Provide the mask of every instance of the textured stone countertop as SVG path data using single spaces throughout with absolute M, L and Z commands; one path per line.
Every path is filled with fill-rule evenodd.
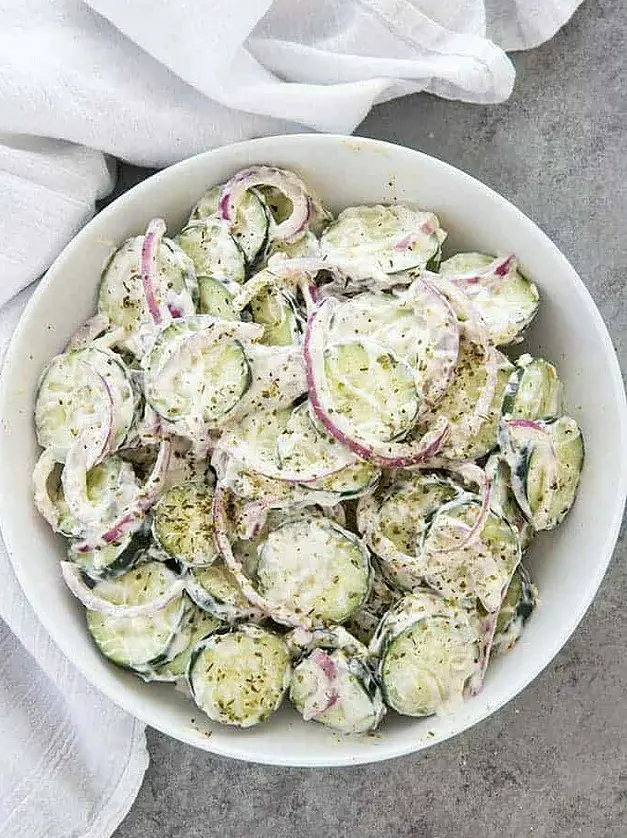
M 265 767 L 216 758 L 148 730 L 151 763 L 135 805 L 115 838 L 338 838 L 343 835 L 364 838 L 518 838 L 529 835 L 535 838 L 618 838 L 627 834 L 627 555 L 623 532 L 612 565 L 592 608 L 558 658 L 522 694 L 485 722 L 430 751 L 385 763 L 349 769 L 315 771 Z M 625 60 L 627 41 L 627 6 L 623 0 L 588 0 L 556 39 L 535 51 L 514 56 L 519 78 L 512 99 L 501 106 L 483 107 L 447 102 L 421 95 L 379 106 L 355 133 L 392 141 L 430 153 L 463 169 L 493 187 L 536 221 L 567 255 L 588 286 L 607 323 L 623 368 L 627 370 L 627 78 Z M 130 171 L 122 174 L 129 184 L 139 173 Z

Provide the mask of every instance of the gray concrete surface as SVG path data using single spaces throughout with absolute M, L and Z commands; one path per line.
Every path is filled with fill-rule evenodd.
M 559 657 L 523 694 L 490 719 L 457 738 L 426 753 L 368 767 L 321 771 L 277 769 L 213 758 L 148 730 L 151 764 L 137 802 L 116 834 L 117 838 L 263 838 L 304 838 L 325 837 L 396 838 L 516 838 L 529 835 L 535 838 L 620 838 L 627 835 L 627 676 L 626 547 L 623 533 L 613 564 L 591 611 Z M 623 0 L 587 0 L 572 22 L 552 42 L 531 53 L 515 56 L 519 80 L 512 100 L 498 107 L 475 107 L 419 96 L 378 107 L 356 133 L 391 140 L 431 153 L 467 171 L 497 189 L 538 222 L 571 259 L 587 283 L 610 328 L 623 368 L 627 369 L 627 80 L 624 73 L 627 32 L 627 8 Z

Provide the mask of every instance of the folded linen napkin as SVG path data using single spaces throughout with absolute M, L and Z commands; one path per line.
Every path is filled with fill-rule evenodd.
M 0 350 L 4 349 L 31 290 L 16 294 L 41 275 L 63 246 L 93 214 L 95 202 L 113 189 L 116 157 L 141 165 L 164 166 L 202 150 L 253 136 L 307 130 L 351 133 L 374 104 L 418 90 L 471 102 L 490 103 L 507 99 L 514 81 L 514 69 L 504 50 L 528 49 L 551 37 L 567 20 L 582 0 L 298 0 L 216 0 L 204 4 L 158 0 L 0 0 L 0 253 L 0 321 Z M 0 836 L 7 838 L 109 837 L 132 803 L 148 763 L 143 727 L 97 693 L 51 643 L 21 593 L 4 549 L 0 547 L 0 647 L 0 731 L 4 745 L 0 758 Z

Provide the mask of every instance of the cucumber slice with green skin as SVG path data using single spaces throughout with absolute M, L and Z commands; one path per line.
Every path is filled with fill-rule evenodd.
M 109 611 L 115 614 L 115 607 L 119 607 L 121 613 L 124 609 L 129 610 L 133 608 L 148 612 L 150 608 L 144 607 L 156 602 L 174 588 L 182 588 L 179 577 L 160 561 L 150 560 L 140 564 L 135 568 L 116 578 L 98 581 L 92 588 L 92 593 L 95 599 L 101 600 L 111 605 L 112 609 L 103 609 L 104 614 Z M 158 610 L 157 604 L 154 610 Z
M 282 469 L 277 454 L 277 442 L 287 425 L 292 413 L 290 408 L 250 413 L 232 427 L 225 429 L 217 447 L 232 456 L 246 469 L 253 470 L 272 478 L 280 478 Z
M 347 500 L 357 498 L 373 490 L 381 476 L 381 470 L 369 463 L 363 462 L 358 462 L 347 466 L 335 473 L 323 478 L 303 484 L 304 488 L 312 492 L 318 492 L 338 495 L 338 500 Z
M 119 576 L 134 567 L 145 553 L 151 542 L 150 532 L 145 528 L 132 533 L 127 533 L 121 541 L 112 543 L 92 550 L 82 551 L 77 548 L 76 543 L 72 542 L 68 545 L 68 559 L 80 567 L 85 574 L 95 581 Z
M 423 591 L 406 596 L 395 605 L 382 620 L 370 646 L 370 650 L 379 660 L 377 673 L 386 704 L 402 715 L 421 717 L 444 713 L 462 701 L 466 687 L 479 670 L 480 644 L 477 622 L 469 611 L 432 593 Z
M 141 277 L 141 255 L 145 236 L 137 236 L 126 241 L 112 255 L 103 268 L 98 300 L 98 311 L 107 317 L 111 325 L 123 328 L 127 334 L 115 342 L 138 358 L 142 356 L 162 326 L 155 323 L 149 309 Z M 198 290 L 194 266 L 190 258 L 170 239 L 162 238 L 157 248 L 155 294 L 159 304 L 164 303 L 172 318 L 191 315 L 195 313 Z
M 265 509 L 290 507 L 307 501 L 308 492 L 305 488 L 274 478 L 268 477 L 261 473 L 249 468 L 222 451 L 216 450 L 212 459 L 212 464 L 218 476 L 219 483 L 227 488 L 239 498 L 261 504 Z
M 343 734 L 365 733 L 376 729 L 386 712 L 380 689 L 369 667 L 367 648 L 339 627 L 317 630 L 311 633 L 311 644 L 314 648 L 299 661 L 292 674 L 289 697 L 293 705 L 306 721 L 313 720 L 333 730 Z
M 294 429 L 303 419 L 300 411 L 294 420 L 294 410 L 289 409 L 264 411 L 249 414 L 230 429 L 225 430 L 215 450 L 212 462 L 221 482 L 230 488 L 237 496 L 251 500 L 264 501 L 271 507 L 338 503 L 341 497 L 359 494 L 379 477 L 377 470 L 369 467 L 364 468 L 351 457 L 331 466 L 322 463 L 314 464 L 315 473 L 325 477 L 329 471 L 333 472 L 331 479 L 311 480 L 311 464 L 309 472 L 304 470 L 304 461 L 299 460 L 294 471 L 278 457 L 278 442 L 286 433 L 289 437 L 289 422 Z M 354 464 L 340 472 L 341 462 L 349 462 L 351 458 Z M 343 456 L 339 445 L 338 456 Z
M 185 679 L 193 650 L 198 643 L 224 625 L 222 622 L 190 602 L 177 637 L 173 642 L 170 649 L 170 655 L 178 645 L 182 649 L 170 660 L 156 666 L 146 679 L 164 681 L 178 681 Z
M 88 629 L 100 652 L 111 661 L 125 668 L 140 670 L 147 666 L 153 666 L 167 659 L 171 646 L 175 639 L 185 612 L 185 604 L 182 595 L 152 615 L 137 616 L 130 618 L 120 618 L 94 611 L 86 610 Z
M 536 286 L 519 273 L 516 260 L 512 257 L 505 259 L 498 259 L 478 253 L 461 253 L 447 260 L 440 265 L 440 273 L 460 287 L 478 311 L 487 327 L 492 341 L 498 346 L 508 345 L 522 341 L 524 332 L 537 313 L 540 297 Z
M 139 482 L 130 463 L 113 454 L 87 472 L 85 498 L 90 509 L 86 510 L 86 519 L 100 522 L 106 531 L 107 524 L 117 519 L 122 512 L 133 502 L 140 487 Z M 60 483 L 56 500 L 60 531 L 64 536 L 80 538 L 86 535 L 83 525 L 74 515 L 64 497 L 63 490 Z
M 422 400 L 434 406 L 442 396 L 451 377 L 459 354 L 459 328 L 456 316 L 447 300 L 420 281 L 414 281 L 406 291 L 395 294 L 367 292 L 359 294 L 336 308 L 330 321 L 329 334 L 331 341 L 367 339 L 392 351 L 395 356 L 409 364 L 414 371 L 416 386 Z
M 202 220 L 193 222 L 183 229 L 177 238 L 177 243 L 193 262 L 197 274 L 210 276 L 242 284 L 246 277 L 246 260 L 244 252 L 229 231 L 228 225 L 219 218 L 211 216 Z
M 315 234 L 309 229 L 305 236 L 294 242 L 277 240 L 271 241 L 266 249 L 265 258 L 266 263 L 276 254 L 280 254 L 290 259 L 310 257 L 319 255 L 320 247 L 319 241 Z
M 139 668 L 165 661 L 185 614 L 186 604 L 183 595 L 179 594 L 164 607 L 158 608 L 153 612 L 122 616 L 101 611 L 87 610 L 87 623 L 89 631 L 101 652 L 115 663 L 130 668 Z M 171 583 L 172 575 L 161 563 L 152 561 L 139 566 L 114 579 L 108 579 L 98 582 L 93 589 L 93 596 L 120 607 L 140 607 L 157 601 Z
M 358 508 L 358 527 L 367 545 L 379 558 L 382 571 L 394 586 L 404 591 L 410 591 L 423 584 L 427 569 L 426 558 L 422 550 L 422 544 L 431 516 L 444 504 L 465 494 L 451 481 L 432 474 L 416 473 L 405 477 L 391 487 L 381 499 L 366 497 L 361 499 Z
M 354 613 L 344 625 L 353 636 L 366 645 L 370 643 L 381 620 L 393 605 L 401 598 L 402 594 L 386 582 L 382 576 L 375 571 L 374 580 L 370 595 L 364 605 Z
M 215 426 L 226 418 L 250 387 L 252 376 L 249 362 L 244 347 L 235 335 L 246 334 L 246 324 L 216 320 L 209 317 L 198 317 L 173 324 L 162 332 L 144 362 L 145 371 L 144 384 L 146 399 L 158 414 L 174 424 L 180 433 L 193 439 L 202 436 L 207 427 Z
M 217 558 L 218 552 L 215 544 L 212 517 L 213 494 L 206 484 L 195 482 L 172 487 L 161 497 L 153 509 L 153 517 L 152 530 L 155 541 L 169 556 L 187 567 L 209 565 Z
M 525 354 L 516 360 L 516 367 L 511 375 L 503 398 L 502 415 L 518 419 L 532 420 L 557 417 L 561 414 L 563 405 L 563 388 L 558 376 L 556 368 L 546 360 Z
M 260 594 L 273 605 L 287 608 L 295 614 L 324 622 L 342 623 L 366 601 L 371 587 L 372 571 L 367 550 L 355 536 L 338 525 L 324 518 L 311 517 L 288 522 L 270 532 L 259 548 L 259 564 L 257 570 L 257 581 Z
M 256 725 L 270 717 L 279 708 L 289 684 L 291 673 L 290 657 L 286 644 L 280 636 L 254 625 L 243 625 L 233 630 L 218 630 L 197 645 L 192 653 L 188 673 L 188 678 L 193 698 L 198 707 L 212 720 L 223 724 L 246 728 Z
M 425 416 L 424 423 L 419 423 L 419 432 L 432 427 L 441 418 L 448 420 L 448 435 L 438 455 L 448 460 L 459 461 L 474 460 L 488 453 L 496 447 L 498 426 L 503 397 L 513 366 L 506 357 L 494 350 L 495 379 L 491 401 L 486 410 L 477 409 L 482 396 L 489 387 L 489 373 L 485 351 L 481 346 L 463 337 L 460 343 L 460 353 L 454 375 L 444 396 L 435 409 Z
M 336 220 L 323 233 L 320 244 L 322 254 L 330 259 L 340 259 L 365 262 L 387 273 L 394 273 L 415 268 L 424 268 L 429 264 L 434 265 L 438 262 L 442 243 L 447 235 L 440 227 L 437 217 L 431 213 L 418 211 L 403 204 L 388 206 L 364 206 L 350 207 L 342 211 Z
M 136 398 L 124 364 L 119 357 L 107 350 L 90 347 L 54 357 L 44 372 L 38 388 L 35 410 L 35 423 L 38 441 L 43 448 L 50 448 L 58 462 L 65 462 L 67 454 L 78 438 L 91 437 L 106 440 L 106 449 L 112 452 L 122 445 L 131 427 L 136 407 Z
M 564 519 L 574 502 L 584 461 L 584 446 L 581 431 L 574 419 L 564 416 L 554 420 L 505 420 L 501 423 L 500 434 L 501 449 L 512 473 L 512 488 L 517 501 L 526 518 L 536 530 L 553 529 Z
M 495 633 L 492 646 L 492 654 L 502 654 L 511 650 L 519 639 L 526 624 L 538 603 L 538 590 L 532 582 L 526 569 L 520 564 L 511 580 L 498 615 Z
M 475 597 L 490 614 L 499 610 L 503 594 L 521 558 L 521 549 L 518 534 L 508 522 L 489 511 L 471 539 L 470 534 L 483 513 L 481 500 L 462 497 L 449 502 L 440 507 L 431 518 L 421 546 L 426 562 L 425 580 L 431 588 L 452 599 L 474 602 Z
M 305 401 L 281 418 L 287 419 L 280 429 L 276 439 L 276 451 L 279 467 L 293 475 L 299 476 L 303 482 L 322 479 L 335 474 L 346 467 L 357 464 L 357 458 L 328 434 L 312 415 L 309 402 Z
M 198 276 L 199 292 L 199 313 L 205 315 L 210 315 L 223 320 L 240 320 L 239 313 L 235 311 L 232 304 L 233 294 L 225 282 L 210 276 Z
M 511 487 L 511 476 L 509 467 L 501 455 L 495 454 L 490 457 L 485 467 L 485 475 L 491 482 L 490 507 L 494 513 L 508 521 L 518 533 L 523 553 L 527 550 L 534 536 L 534 530 L 524 516 L 517 502 Z
M 266 345 L 274 345 L 283 346 L 297 343 L 301 334 L 300 323 L 296 302 L 288 293 L 273 288 L 267 287 L 251 300 L 250 304 L 253 320 L 264 327 L 264 332 L 261 342 Z
M 265 203 L 253 190 L 249 190 L 242 197 L 237 206 L 237 215 L 236 220 L 229 232 L 240 247 L 249 263 L 253 263 L 265 246 L 268 236 L 269 217 Z M 190 217 L 189 224 L 215 215 L 218 209 L 218 204 L 223 185 L 219 185 L 211 188 L 204 194 L 193 209 Z
M 328 397 L 332 403 L 327 407 L 355 428 L 355 436 L 362 439 L 374 439 L 380 441 L 389 441 L 403 437 L 413 426 L 420 405 L 411 367 L 386 349 L 368 341 L 353 341 L 328 345 L 324 351 L 324 366 Z
M 220 620 L 229 623 L 233 623 L 250 620 L 257 621 L 263 619 L 265 615 L 249 603 L 241 591 L 235 579 L 229 570 L 220 562 L 214 562 L 211 566 L 193 569 L 186 582 L 186 589 L 189 595 L 198 607 Z

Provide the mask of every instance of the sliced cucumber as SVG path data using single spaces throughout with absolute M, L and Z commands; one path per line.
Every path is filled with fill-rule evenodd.
M 462 497 L 442 505 L 432 516 L 422 544 L 427 566 L 425 578 L 430 587 L 448 597 L 453 599 L 474 601 L 476 597 L 487 612 L 495 612 L 499 609 L 503 594 L 521 557 L 521 550 L 518 534 L 508 522 L 491 512 L 487 512 L 484 520 L 472 539 L 468 539 L 482 513 L 480 499 Z
M 114 455 L 107 458 L 86 473 L 86 488 L 84 495 L 87 507 L 85 518 L 88 520 L 101 522 L 105 530 L 108 523 L 116 519 L 133 501 L 139 489 L 139 482 L 130 463 L 118 456 Z M 71 511 L 64 497 L 61 484 L 59 486 L 56 504 L 59 514 L 59 525 L 61 534 L 71 537 L 85 536 L 84 528 Z
M 262 596 L 272 603 L 289 608 L 293 613 L 325 622 L 329 621 L 341 623 L 359 608 L 366 600 L 370 591 L 372 572 L 367 550 L 353 534 L 325 518 L 309 516 L 300 520 L 288 522 L 271 531 L 259 549 L 259 565 L 257 571 L 258 588 Z
M 358 509 L 358 525 L 368 546 L 379 556 L 382 571 L 394 586 L 407 592 L 423 584 L 427 569 L 422 543 L 431 518 L 438 508 L 462 494 L 462 490 L 449 480 L 428 473 L 417 473 L 405 477 L 391 487 L 381 499 L 363 498 Z
M 440 273 L 455 282 L 472 302 L 488 328 L 491 340 L 498 346 L 506 345 L 519 342 L 522 338 L 524 331 L 535 316 L 539 305 L 540 297 L 536 286 L 519 273 L 515 259 L 503 260 L 477 253 L 460 253 L 440 264 Z
M 312 416 L 309 401 L 305 401 L 287 414 L 287 420 L 280 430 L 276 438 L 276 452 L 280 467 L 291 474 L 300 476 L 303 481 L 321 478 L 339 471 L 347 466 L 355 465 L 356 460 L 353 454 L 338 443 L 334 438 L 327 434 L 323 427 Z
M 494 362 L 496 366 L 496 379 L 491 401 L 486 410 L 476 410 L 488 384 L 488 368 L 484 348 L 462 337 L 459 356 L 454 375 L 444 396 L 436 408 L 419 425 L 420 432 L 431 427 L 442 417 L 448 420 L 449 433 L 440 451 L 442 457 L 456 461 L 476 459 L 488 453 L 496 447 L 498 426 L 503 395 L 513 366 L 503 354 L 497 353 Z
M 190 604 L 181 625 L 178 636 L 171 646 L 170 653 L 174 650 L 175 645 L 180 645 L 181 649 L 172 659 L 155 667 L 154 677 L 158 680 L 177 681 L 186 677 L 192 652 L 198 643 L 223 625 L 221 621 L 194 605 Z
M 324 366 L 329 397 L 332 403 L 327 408 L 338 414 L 355 428 L 356 437 L 388 441 L 404 436 L 414 424 L 419 405 L 412 369 L 392 353 L 373 343 L 362 341 L 353 341 L 328 346 L 324 352 Z
M 390 540 L 398 550 L 408 554 L 414 553 L 421 542 L 433 514 L 439 507 L 460 495 L 460 489 L 450 481 L 434 475 L 417 473 L 409 475 L 389 491 L 380 506 L 378 517 L 378 529 L 385 538 Z
M 178 577 L 161 562 L 152 560 L 142 563 L 135 568 L 114 579 L 105 579 L 98 582 L 92 588 L 94 596 L 115 606 L 139 606 L 151 603 L 171 588 L 173 581 L 178 581 Z
M 269 261 L 271 257 L 277 254 L 281 254 L 290 259 L 306 257 L 319 255 L 319 241 L 314 233 L 308 230 L 306 234 L 301 238 L 294 242 L 289 242 L 281 240 L 274 240 L 269 243 L 266 252 L 266 261 Z
M 135 395 L 124 365 L 120 357 L 109 351 L 90 347 L 54 357 L 40 380 L 35 408 L 35 423 L 39 445 L 45 448 L 50 448 L 58 462 L 64 462 L 69 449 L 79 437 L 89 436 L 103 439 L 109 436 L 107 444 L 109 450 L 114 451 L 122 445 L 132 425 L 136 404 Z
M 268 212 L 264 202 L 252 189 L 243 194 L 237 205 L 237 215 L 235 223 L 229 231 L 240 247 L 249 263 L 253 262 L 262 251 L 267 241 L 268 231 Z M 218 204 L 223 185 L 219 185 L 211 188 L 202 196 L 192 211 L 189 223 L 205 219 L 214 215 L 218 209 Z
M 307 505 L 319 502 L 318 494 L 300 486 L 275 478 L 269 477 L 243 465 L 240 461 L 230 456 L 220 449 L 216 449 L 212 458 L 212 465 L 216 472 L 219 482 L 228 488 L 236 497 L 248 502 L 256 502 L 264 509 L 290 508 L 302 504 Z M 326 495 L 329 504 L 337 501 L 337 496 Z
M 289 697 L 292 703 L 306 721 L 313 720 L 335 731 L 345 734 L 365 733 L 376 729 L 384 715 L 386 710 L 379 687 L 369 667 L 367 649 L 347 633 L 324 629 L 312 633 L 313 650 L 304 656 L 296 666 L 292 674 Z
M 508 464 L 501 455 L 497 454 L 491 456 L 485 466 L 485 472 L 491 483 L 490 507 L 495 513 L 509 522 L 518 533 L 521 544 L 521 548 L 523 552 L 527 550 L 534 536 L 534 530 L 524 516 L 517 502 L 512 489 L 511 473 Z
M 239 320 L 240 316 L 235 310 L 232 305 L 233 295 L 225 283 L 217 278 L 209 276 L 198 276 L 199 292 L 199 314 L 211 315 L 222 320 Z
M 150 532 L 144 528 L 135 532 L 127 533 L 121 541 L 111 543 L 103 547 L 97 547 L 91 550 L 79 550 L 77 546 L 80 542 L 70 542 L 68 546 L 68 559 L 80 567 L 83 572 L 96 581 L 107 578 L 115 577 L 131 569 L 145 553 L 151 542 Z
M 192 222 L 182 230 L 177 239 L 177 243 L 190 258 L 194 264 L 197 274 L 210 276 L 243 284 L 246 277 L 246 260 L 243 250 L 229 231 L 228 225 L 219 218 L 211 216 L 204 219 Z
M 533 584 L 526 569 L 520 564 L 511 580 L 498 615 L 495 633 L 492 646 L 492 654 L 502 654 L 511 650 L 521 636 L 524 626 L 537 606 L 538 598 L 537 588 Z
M 354 613 L 344 625 L 351 634 L 361 642 L 367 645 L 371 642 L 378 624 L 392 606 L 401 598 L 402 594 L 388 584 L 382 576 L 375 571 L 373 585 L 370 595 L 364 605 Z
M 87 626 L 99 649 L 107 658 L 125 667 L 138 668 L 168 660 L 168 654 L 185 614 L 186 604 L 182 593 L 166 605 L 150 613 L 124 617 L 113 616 L 103 612 L 87 610 Z M 108 579 L 97 583 L 93 589 L 94 595 L 115 605 L 142 605 L 157 599 L 164 591 L 170 582 L 171 576 L 160 562 L 148 562 L 114 579 Z
M 215 544 L 212 517 L 213 493 L 206 484 L 198 482 L 190 482 L 182 485 L 174 486 L 161 496 L 154 508 L 152 530 L 156 542 L 168 555 L 185 566 L 209 565 L 217 558 L 218 552 Z
M 188 677 L 193 698 L 197 705 L 211 719 L 220 723 L 245 728 L 255 725 L 265 720 L 278 709 L 289 684 L 291 672 L 289 652 L 283 638 L 255 625 L 243 625 L 234 630 L 218 630 L 197 645 L 191 656 Z
M 283 346 L 292 344 L 297 342 L 301 334 L 299 317 L 295 300 L 286 292 L 271 287 L 267 287 L 252 299 L 250 305 L 254 322 L 264 326 L 264 334 L 261 342 L 266 345 L 274 345 Z
M 237 328 L 246 325 L 196 318 L 171 325 L 161 333 L 144 365 L 146 370 L 144 383 L 146 399 L 161 416 L 179 427 L 181 432 L 194 438 L 204 427 L 218 423 L 237 405 L 250 386 L 252 377 L 249 363 L 242 342 L 228 334 L 237 334 Z
M 338 495 L 338 500 L 346 500 L 357 498 L 370 491 L 375 487 L 381 475 L 381 471 L 370 463 L 362 462 L 357 462 L 343 468 L 337 472 L 326 477 L 306 483 L 305 488 L 312 492 L 320 492 Z
M 530 422 L 523 420 L 503 421 L 501 429 L 502 448 L 512 473 L 512 486 L 516 499 L 526 517 L 536 530 L 545 530 L 554 528 L 563 520 L 574 502 L 584 461 L 583 435 L 574 419 L 565 416 L 558 419 Z
M 401 599 L 382 620 L 370 646 L 371 652 L 379 658 L 378 674 L 386 704 L 402 715 L 421 717 L 444 712 L 462 701 L 465 687 L 478 670 L 480 653 L 478 631 L 470 612 L 458 605 L 427 592 L 418 592 Z
M 149 310 L 142 282 L 140 262 L 144 236 L 139 236 L 128 240 L 110 257 L 103 270 L 98 299 L 98 311 L 109 319 L 111 325 L 123 328 L 127 334 L 117 344 L 138 357 L 142 356 L 150 339 L 159 328 L 154 322 Z M 198 291 L 195 270 L 191 259 L 171 240 L 164 238 L 160 241 L 157 252 L 156 283 L 155 291 L 158 301 L 164 302 L 174 318 L 194 314 Z
M 554 366 L 542 358 L 534 358 L 526 353 L 517 359 L 515 368 L 510 377 L 503 399 L 502 414 L 511 418 L 532 420 L 558 417 L 562 411 L 563 389 Z
M 250 413 L 235 425 L 224 432 L 218 446 L 237 460 L 244 468 L 254 470 L 271 477 L 280 477 L 281 467 L 277 454 L 277 440 L 286 427 L 291 415 L 291 408 Z
M 395 294 L 387 293 L 361 293 L 337 306 L 330 323 L 329 333 L 331 340 L 342 341 L 364 338 L 388 349 L 412 367 L 420 396 L 429 403 L 436 403 L 443 393 L 458 357 L 459 345 L 459 327 L 454 313 L 446 299 L 416 280 L 405 292 Z
M 263 618 L 261 613 L 247 601 L 230 571 L 224 565 L 219 561 L 208 567 L 193 569 L 186 583 L 187 592 L 194 602 L 202 609 L 222 621 L 230 623 L 247 620 Z
M 425 268 L 429 263 L 432 267 L 438 262 L 442 243 L 447 235 L 440 227 L 437 217 L 431 213 L 419 211 L 405 205 L 399 204 L 391 206 L 364 206 L 350 207 L 342 211 L 334 222 L 324 232 L 321 239 L 321 252 L 330 259 L 339 259 L 364 262 L 387 273 L 394 273 L 414 268 Z

